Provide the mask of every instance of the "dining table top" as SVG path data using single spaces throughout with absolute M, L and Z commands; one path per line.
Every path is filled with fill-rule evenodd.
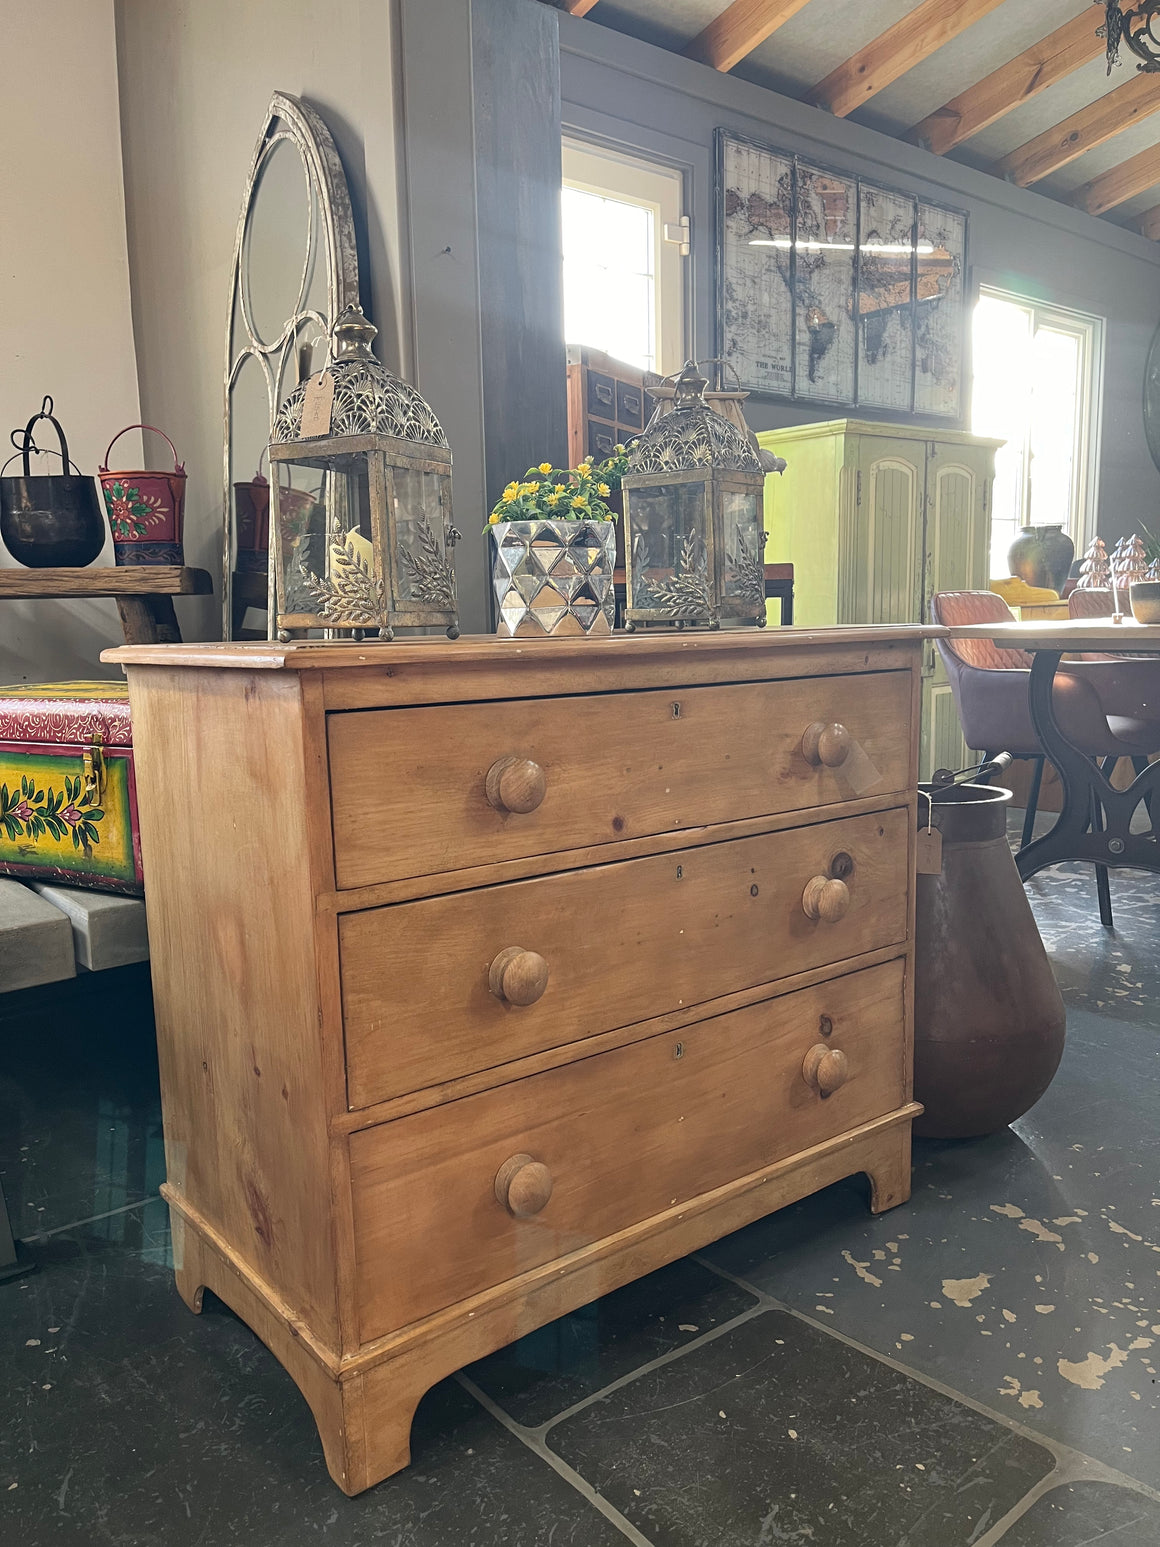
M 1141 624 L 1126 614 L 1122 622 L 1116 623 L 1111 620 L 1074 620 L 984 623 L 948 626 L 945 631 L 945 637 L 963 639 L 987 639 L 1002 647 L 1024 650 L 1030 652 L 1085 651 L 1160 655 L 1160 624 Z

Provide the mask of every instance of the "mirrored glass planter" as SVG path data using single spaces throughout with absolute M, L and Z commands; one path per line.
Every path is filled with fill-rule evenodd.
M 390 639 L 397 627 L 444 627 L 451 638 L 458 635 L 457 602 L 451 551 L 459 535 L 452 524 L 451 453 L 441 426 L 418 392 L 384 368 L 369 351 L 375 330 L 357 307 L 346 307 L 334 330 L 334 359 L 327 369 L 303 381 L 278 412 L 269 457 L 278 475 L 271 482 L 272 530 L 279 638 L 310 631 L 375 633 Z
M 609 521 L 532 520 L 495 523 L 489 527 L 492 555 L 492 574 L 497 616 L 497 634 L 503 637 L 577 636 L 612 633 L 615 619 L 614 569 L 615 565 L 615 522 Z
M 657 623 L 718 627 L 724 619 L 765 625 L 763 498 L 764 470 L 750 438 L 704 402 L 705 379 L 691 361 L 678 378 L 672 406 L 663 405 L 629 455 L 629 469 L 622 481 L 628 561 L 626 627 Z

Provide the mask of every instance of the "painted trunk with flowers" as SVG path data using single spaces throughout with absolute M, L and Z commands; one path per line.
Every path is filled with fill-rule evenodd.
M 127 683 L 114 681 L 0 686 L 0 875 L 59 882 L 90 889 L 141 895 L 143 887 Z
M 528 470 L 523 480 L 509 484 L 491 513 L 489 526 L 498 635 L 507 637 L 580 636 L 611 633 L 615 620 L 615 514 L 606 502 L 612 491 L 588 462 L 574 469 L 557 469 L 547 462 Z

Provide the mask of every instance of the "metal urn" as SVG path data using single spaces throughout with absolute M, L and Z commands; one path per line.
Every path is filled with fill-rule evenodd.
M 1006 837 L 1006 815 L 1011 791 L 970 783 L 920 786 L 919 826 L 938 835 L 938 866 L 918 875 L 916 916 L 914 1094 L 926 1109 L 913 1128 L 924 1137 L 967 1138 L 996 1132 L 1025 1113 L 1048 1088 L 1063 1055 L 1066 1021 L 1063 1002 Z
M 660 407 L 629 454 L 629 467 L 622 480 L 627 564 L 626 628 L 652 624 L 720 626 L 722 619 L 765 625 L 763 494 L 765 471 L 750 437 L 705 402 L 706 379 L 692 360 L 677 377 L 671 408 Z
M 347 306 L 334 326 L 331 364 L 300 383 L 278 412 L 269 449 L 270 461 L 289 473 L 289 490 L 279 476 L 271 478 L 271 545 L 275 571 L 278 636 L 283 639 L 307 630 L 348 631 L 358 637 L 370 631 L 390 640 L 398 627 L 444 628 L 452 639 L 459 633 L 452 550 L 459 536 L 452 523 L 451 454 L 443 428 L 419 392 L 380 364 L 369 347 L 377 331 L 358 306 Z

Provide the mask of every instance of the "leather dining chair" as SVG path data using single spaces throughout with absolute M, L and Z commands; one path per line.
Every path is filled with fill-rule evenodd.
M 1160 751 L 1160 671 L 1143 661 L 1107 659 L 1068 663 L 1055 675 L 1054 708 L 1063 735 L 1107 772 L 1124 756 L 1140 771 L 1152 752 Z M 1046 758 L 1031 719 L 1029 700 L 1030 653 L 1002 647 L 987 639 L 940 639 L 936 641 L 948 677 L 967 744 L 990 757 L 1003 750 L 1034 765 L 1020 846 L 1031 841 Z M 932 622 L 948 626 L 1016 621 L 1005 601 L 993 592 L 936 593 L 931 602 Z M 1101 921 L 1110 927 L 1112 921 L 1107 866 L 1095 866 Z M 1098 825 L 1101 813 L 1093 811 L 1091 820 Z

